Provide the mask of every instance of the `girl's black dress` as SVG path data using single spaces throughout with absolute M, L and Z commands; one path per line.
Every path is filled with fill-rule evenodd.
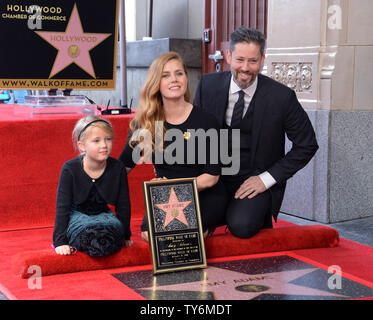
M 56 214 L 53 236 L 53 243 L 55 247 L 69 245 L 91 256 L 103 256 L 119 251 L 123 246 L 125 240 L 129 240 L 131 235 L 130 226 L 130 200 L 126 170 L 122 162 L 110 157 L 107 160 L 107 164 L 104 173 L 97 179 L 90 178 L 83 169 L 83 157 L 80 156 L 64 163 L 61 172 L 57 191 Z M 115 207 L 115 216 L 111 209 L 108 205 Z

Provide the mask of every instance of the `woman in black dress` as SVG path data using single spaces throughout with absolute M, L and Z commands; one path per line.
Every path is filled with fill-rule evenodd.
M 129 137 L 122 153 L 119 158 L 125 165 L 128 172 L 138 164 L 144 161 L 151 161 L 154 165 L 157 179 L 167 179 L 196 177 L 197 187 L 199 194 L 201 216 L 203 229 L 206 235 L 212 231 L 218 226 L 224 224 L 224 219 L 226 203 L 224 188 L 219 179 L 221 172 L 218 150 L 219 142 L 219 125 L 213 116 L 189 103 L 190 96 L 186 66 L 180 56 L 174 52 L 168 52 L 156 58 L 150 67 L 146 81 L 140 95 L 140 101 L 135 118 L 131 121 Z M 147 240 L 147 224 L 145 216 L 141 227 L 143 240 Z M 210 138 L 203 142 L 200 133 L 206 133 Z M 188 142 L 192 138 L 196 144 L 191 148 Z M 141 144 L 141 148 L 136 148 Z M 182 137 L 180 145 L 180 136 Z

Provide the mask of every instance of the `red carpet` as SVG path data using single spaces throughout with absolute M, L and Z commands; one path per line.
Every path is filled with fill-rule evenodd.
M 34 300 L 66 300 L 94 299 L 101 300 L 116 299 L 135 300 L 144 298 L 112 277 L 111 273 L 116 273 L 150 269 L 152 265 L 137 266 L 69 273 L 44 276 L 40 278 L 41 287 L 36 289 L 31 286 L 37 281 L 35 278 L 23 279 L 20 274 L 16 275 L 12 266 L 12 260 L 18 253 L 25 251 L 49 249 L 50 245 L 51 228 L 22 231 L 0 232 L 0 291 L 9 299 Z M 279 252 L 278 255 L 288 254 L 327 270 L 329 266 L 336 265 L 342 269 L 344 276 L 369 286 L 373 287 L 373 248 L 340 238 L 340 242 L 337 247 L 313 248 Z M 242 258 L 252 258 L 275 255 L 273 252 L 246 256 L 238 256 Z M 281 220 L 277 227 L 288 229 L 289 225 Z M 229 245 L 230 250 L 238 250 L 240 249 Z M 222 258 L 207 259 L 212 262 Z
M 5 169 L 0 176 L 0 291 L 10 299 L 141 299 L 143 298 L 112 277 L 113 269 L 126 270 L 133 268 L 150 268 L 150 252 L 147 244 L 139 240 L 140 232 L 139 228 L 144 212 L 144 204 L 142 192 L 142 181 L 151 179 L 154 175 L 152 166 L 148 165 L 139 166 L 129 176 L 132 211 L 132 227 L 134 246 L 127 248 L 112 256 L 103 258 L 91 258 L 81 253 L 74 256 L 64 257 L 56 255 L 51 247 L 55 206 L 55 196 L 60 169 L 63 162 L 75 156 L 71 143 L 71 131 L 79 116 L 54 116 L 25 119 L 13 116 L 13 110 L 5 109 L 0 112 L 0 148 L 6 151 L 0 159 L 0 166 Z M 300 227 L 281 221 L 271 230 L 263 230 L 253 238 L 245 240 L 235 238 L 219 229 L 213 237 L 206 240 L 206 252 L 209 259 L 213 258 L 272 252 L 291 252 L 325 265 L 340 265 L 346 273 L 373 282 L 373 248 L 359 245 L 342 239 L 338 246 L 338 233 L 331 228 L 316 226 Z M 113 156 L 118 157 L 126 141 L 130 116 L 110 116 L 116 135 L 114 143 Z M 32 269 L 36 266 L 40 268 L 42 275 L 40 288 L 32 287 L 35 280 Z
M 205 240 L 207 258 L 212 258 L 260 253 L 273 252 L 292 250 L 328 247 L 335 247 L 339 241 L 338 232 L 331 228 L 320 226 L 292 226 L 268 230 L 263 230 L 250 239 L 239 239 L 228 233 L 214 236 Z M 148 243 L 141 241 L 136 241 L 134 245 L 128 248 L 124 248 L 118 253 L 105 257 L 94 258 L 79 252 L 73 256 L 64 256 L 56 255 L 53 249 L 47 249 L 35 251 L 23 252 L 16 255 L 12 260 L 12 267 L 15 273 L 23 278 L 27 278 L 33 274 L 28 272 L 30 266 L 36 265 L 40 267 L 44 276 L 64 273 L 117 268 L 121 267 L 143 265 L 151 263 L 151 257 Z

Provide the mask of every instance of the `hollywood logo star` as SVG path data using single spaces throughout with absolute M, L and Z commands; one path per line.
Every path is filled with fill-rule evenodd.
M 58 50 L 58 52 L 49 77 L 51 78 L 58 73 L 73 63 L 74 63 L 94 78 L 96 78 L 89 51 L 98 45 L 110 36 L 112 34 L 96 33 L 85 33 L 83 29 L 76 4 L 75 4 L 73 9 L 65 32 L 35 31 L 38 35 Z
M 187 226 L 189 226 L 184 213 L 183 210 L 192 202 L 190 201 L 185 201 L 183 202 L 179 201 L 176 195 L 174 188 L 171 188 L 170 196 L 168 202 L 163 204 L 156 204 L 157 207 L 166 213 L 164 224 L 164 228 L 165 228 L 175 219 L 179 220 L 181 222 Z

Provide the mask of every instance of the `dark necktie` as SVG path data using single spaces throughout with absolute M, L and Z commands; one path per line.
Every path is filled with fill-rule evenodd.
M 244 96 L 245 94 L 243 90 L 239 91 L 239 97 L 234 107 L 234 108 L 231 121 L 231 127 L 234 128 L 238 128 L 241 122 L 243 116 L 244 104 Z

